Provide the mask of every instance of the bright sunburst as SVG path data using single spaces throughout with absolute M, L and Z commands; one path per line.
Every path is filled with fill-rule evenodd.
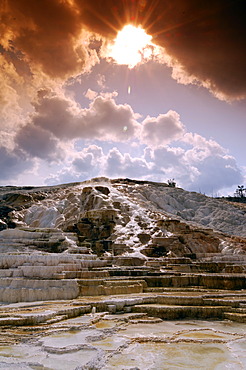
M 155 45 L 151 43 L 152 36 L 148 35 L 141 27 L 136 27 L 131 25 L 127 25 L 120 31 L 119 31 L 113 45 L 109 49 L 108 56 L 114 59 L 118 64 L 122 64 L 127 65 L 132 68 L 139 63 L 144 59 L 149 58 L 151 54 L 151 49 Z

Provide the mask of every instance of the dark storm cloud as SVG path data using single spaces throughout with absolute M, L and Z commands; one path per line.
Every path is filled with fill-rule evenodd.
M 70 5 L 68 1 L 50 0 L 1 0 L 1 23 L 0 30 L 2 34 L 2 44 L 5 48 L 18 53 L 22 53 L 31 64 L 35 64 L 40 67 L 47 74 L 53 77 L 69 77 L 75 73 L 81 72 L 88 56 L 82 40 L 78 42 L 82 31 L 81 24 L 77 16 L 76 9 Z
M 89 30 L 108 38 L 113 39 L 118 31 L 127 23 L 140 24 L 152 35 L 155 43 L 165 48 L 166 52 L 173 58 L 172 64 L 178 63 L 187 76 L 192 76 L 218 95 L 233 99 L 246 97 L 246 29 L 245 25 L 246 11 L 246 4 L 245 0 L 140 0 L 35 0 L 0 0 L 2 15 L 0 29 L 2 36 L 2 45 L 6 48 L 13 47 L 22 52 L 31 63 L 37 63 L 48 75 L 58 77 L 67 77 L 82 70 L 88 59 L 88 49 L 87 40 L 80 39 L 82 29 Z
M 162 16 L 157 17 L 157 8 L 151 19 L 153 23 L 149 30 L 153 34 L 157 34 L 155 41 L 164 46 L 167 52 L 172 56 L 181 64 L 188 75 L 193 75 L 206 86 L 219 96 L 223 94 L 227 98 L 240 98 L 246 96 L 246 71 L 245 67 L 246 59 L 246 29 L 245 25 L 246 9 L 246 2 L 243 0 L 213 0 L 199 1 L 195 0 L 185 1 L 176 0 L 174 1 L 159 1 L 162 5 Z M 158 21 L 154 21 L 156 15 Z
M 143 0 L 127 1 L 86 1 L 76 0 L 76 4 L 84 11 L 84 21 L 89 27 L 106 36 L 112 35 L 113 27 L 118 29 L 125 23 L 129 22 L 142 25 L 153 37 L 153 42 L 163 46 L 168 54 L 173 57 L 175 61 L 182 65 L 187 75 L 193 76 L 218 95 L 223 95 L 229 98 L 240 98 L 246 96 L 246 29 L 245 25 L 246 13 L 246 2 L 242 0 L 163 0 L 147 1 Z

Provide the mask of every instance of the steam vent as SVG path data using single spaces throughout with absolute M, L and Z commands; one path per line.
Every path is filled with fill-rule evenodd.
M 0 368 L 9 369 L 177 369 L 226 369 L 228 364 L 234 369 L 246 369 L 246 204 L 211 198 L 162 183 L 124 179 L 95 178 L 89 181 L 50 187 L 0 187 L 0 323 L 1 327 Z

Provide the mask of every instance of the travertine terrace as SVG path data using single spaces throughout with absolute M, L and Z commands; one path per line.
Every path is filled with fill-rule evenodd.
M 71 329 L 72 322 L 76 317 L 85 320 L 82 326 L 117 318 L 125 322 L 154 324 L 163 320 L 228 320 L 242 323 L 246 322 L 246 277 L 245 273 L 246 259 L 246 210 L 241 206 L 221 200 L 212 199 L 200 194 L 189 192 L 163 184 L 125 179 L 110 180 L 105 178 L 98 178 L 86 182 L 50 187 L 31 188 L 1 187 L 0 192 L 1 197 L 0 210 L 1 221 L 0 226 L 0 302 L 0 324 L 3 329 L 2 341 L 10 344 L 22 343 L 24 337 L 28 343 L 33 337 L 62 331 Z M 78 349 L 96 352 L 88 359 L 89 368 L 104 368 L 107 355 L 101 365 L 98 359 L 99 352 L 86 344 Z M 101 339 L 111 336 L 118 331 L 111 330 L 98 334 Z M 241 340 L 242 336 L 238 335 L 236 339 Z
M 1 250 L 0 271 L 1 277 L 0 298 L 1 302 L 13 302 L 78 298 L 80 296 L 90 296 L 147 292 L 169 287 L 193 287 L 208 289 L 245 289 L 246 215 L 245 210 L 234 204 L 157 183 L 137 181 L 127 179 L 109 180 L 105 178 L 98 178 L 87 182 L 40 188 L 23 188 L 5 187 L 1 188 L 1 223 L 0 242 Z

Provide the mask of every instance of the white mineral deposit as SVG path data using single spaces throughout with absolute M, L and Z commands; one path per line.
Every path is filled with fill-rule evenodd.
M 125 179 L 110 180 L 106 178 L 97 178 L 86 182 L 50 187 L 26 189 L 1 187 L 2 230 L 0 234 L 0 325 L 2 329 L 0 351 L 0 369 L 50 369 L 54 370 L 123 369 L 226 369 L 240 370 L 246 368 L 246 271 L 246 225 L 244 205 L 189 192 L 163 184 Z M 11 212 L 4 216 L 7 198 Z M 24 206 L 20 206 L 23 199 L 28 199 Z

